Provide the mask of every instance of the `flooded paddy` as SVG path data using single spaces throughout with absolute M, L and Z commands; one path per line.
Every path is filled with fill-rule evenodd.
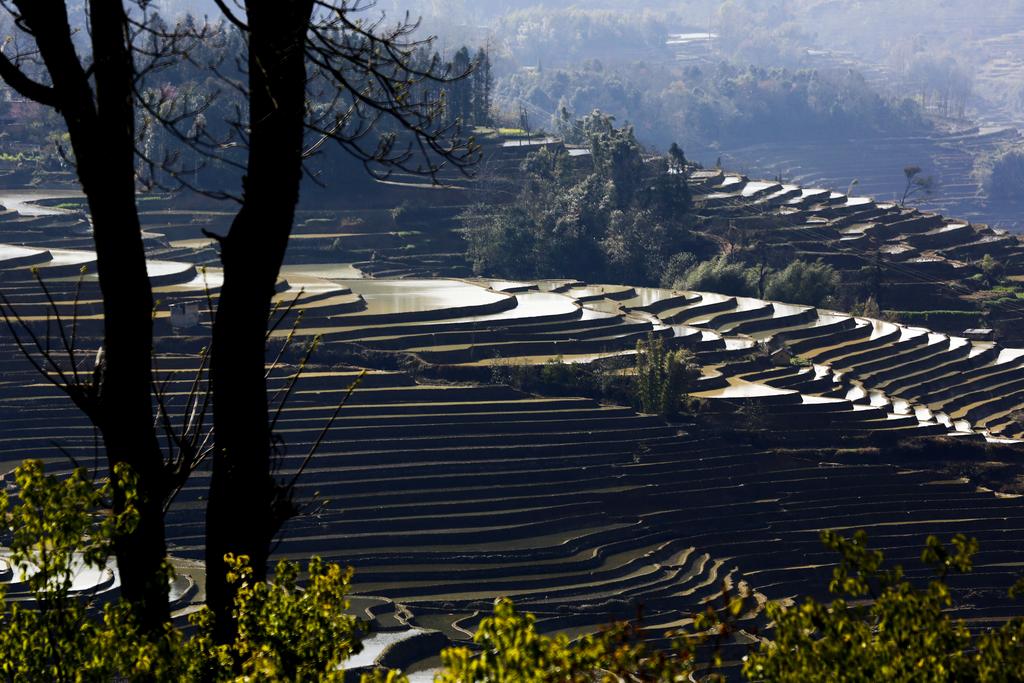
M 304 264 L 300 265 L 288 264 L 281 267 L 280 276 L 286 279 L 290 275 L 299 275 L 313 278 L 334 279 L 364 279 L 364 273 L 352 264 Z
M 338 281 L 365 299 L 368 314 L 388 314 L 418 312 L 494 304 L 504 300 L 508 295 L 497 293 L 476 285 L 458 280 L 386 280 L 342 279 Z
M 39 204 L 38 202 L 60 199 L 83 199 L 84 195 L 79 190 L 55 189 L 10 189 L 8 190 L 0 190 L 0 205 L 9 211 L 16 212 L 23 216 L 30 217 L 59 215 L 69 213 L 66 209 Z

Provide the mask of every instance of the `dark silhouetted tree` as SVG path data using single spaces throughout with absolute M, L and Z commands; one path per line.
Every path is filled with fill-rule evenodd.
M 154 424 L 151 368 L 153 300 L 136 203 L 136 137 L 135 88 L 149 58 L 138 49 L 146 37 L 151 19 L 147 1 L 95 0 L 85 5 L 85 26 L 72 25 L 68 4 L 62 0 L 13 0 L 3 3 L 19 32 L 14 44 L 22 49 L 15 55 L 0 54 L 0 77 L 22 96 L 59 111 L 67 127 L 75 169 L 87 199 L 92 224 L 104 310 L 104 336 L 102 361 L 90 381 L 68 385 L 72 397 L 100 429 L 109 465 L 128 464 L 138 477 L 139 523 L 115 537 L 113 546 L 118 560 L 122 593 L 132 604 L 142 625 L 157 628 L 168 618 L 168 586 L 162 513 L 170 487 Z M 113 503 L 117 514 L 124 510 L 125 495 L 115 476 Z M 68 370 L 78 379 L 77 368 Z
M 899 203 L 901 207 L 905 206 L 907 200 L 914 196 L 921 195 L 930 195 L 934 190 L 936 182 L 933 176 L 923 176 L 921 167 L 913 165 L 908 165 L 903 170 L 906 183 Z
M 239 6 L 216 0 L 227 19 L 246 36 L 248 118 L 240 123 L 249 149 L 239 210 L 227 234 L 219 237 L 224 278 L 214 323 L 211 376 L 214 404 L 215 447 L 206 525 L 207 601 L 218 618 L 218 638 L 232 639 L 232 590 L 224 555 L 249 556 L 255 580 L 265 579 L 271 543 L 285 521 L 298 511 L 293 496 L 297 474 L 286 480 L 278 480 L 265 371 L 265 345 L 274 289 L 293 225 L 305 160 L 323 145 L 334 141 L 376 173 L 385 174 L 393 168 L 434 176 L 445 163 L 464 169 L 476 159 L 475 150 L 452 137 L 459 125 L 441 126 L 441 105 L 419 86 L 432 81 L 457 90 L 465 86 L 469 64 L 468 51 L 464 51 L 467 72 L 441 70 L 434 59 L 424 65 L 421 56 L 430 43 L 412 37 L 418 25 L 402 21 L 393 25 L 365 16 L 368 3 L 319 0 L 246 1 Z M 464 105 L 456 103 L 456 111 L 468 113 L 471 94 Z M 329 103 L 316 109 L 306 106 L 310 101 Z
M 474 125 L 481 126 L 489 126 L 492 122 L 493 91 L 494 81 L 490 59 L 488 53 L 484 48 L 480 48 L 474 59 L 474 68 L 472 78 L 472 117 Z
M 685 173 L 687 162 L 682 148 L 674 141 L 670 147 L 668 153 L 669 170 L 674 173 Z
M 449 88 L 449 120 L 467 127 L 475 122 L 474 91 L 474 77 L 453 80 Z M 456 52 L 452 61 L 452 72 L 460 74 L 468 74 L 472 66 L 471 58 L 468 48 L 464 46 Z

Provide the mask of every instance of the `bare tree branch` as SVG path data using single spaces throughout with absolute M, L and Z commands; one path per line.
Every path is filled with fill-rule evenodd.
M 232 9 L 230 8 L 224 0 L 214 0 L 215 3 L 229 21 L 238 28 L 243 31 L 248 31 L 249 29 L 248 25 L 239 19 Z
M 58 109 L 59 98 L 53 88 L 31 79 L 13 62 L 0 50 L 0 77 L 17 92 L 27 98 L 41 104 Z

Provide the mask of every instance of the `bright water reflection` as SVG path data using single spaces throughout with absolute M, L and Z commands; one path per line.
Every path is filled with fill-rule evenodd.
M 329 279 L 363 279 L 364 273 L 351 264 L 303 264 L 301 265 L 286 265 L 281 268 L 281 275 L 286 278 L 290 274 Z
M 405 631 L 385 632 L 375 633 L 363 640 L 363 648 L 361 652 L 351 657 L 345 664 L 345 669 L 352 669 L 370 666 L 374 664 L 387 647 L 412 637 L 417 633 L 412 630 Z
M 78 190 L 15 189 L 9 190 L 0 190 L 0 205 L 11 211 L 15 211 L 24 216 L 33 216 L 60 215 L 68 212 L 62 209 L 40 205 L 35 202 L 53 199 L 76 199 L 84 197 Z
M 492 304 L 505 300 L 508 295 L 497 293 L 476 285 L 458 280 L 374 280 L 360 279 L 338 280 L 354 292 L 363 296 L 368 306 L 366 314 L 387 314 L 417 312 Z

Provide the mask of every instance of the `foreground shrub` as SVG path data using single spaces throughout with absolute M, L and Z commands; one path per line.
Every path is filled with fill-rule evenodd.
M 0 673 L 9 681 L 49 680 L 58 681 L 111 679 L 116 673 L 129 674 L 135 670 L 130 653 L 144 648 L 129 647 L 138 637 L 126 610 L 110 605 L 95 617 L 90 614 L 90 604 L 72 594 L 73 579 L 83 567 L 103 568 L 112 550 L 110 540 L 116 527 L 130 528 L 136 521 L 131 506 L 123 516 L 96 518 L 88 512 L 105 507 L 113 492 L 109 480 L 97 488 L 82 469 L 62 481 L 44 475 L 41 463 L 30 460 L 17 469 L 14 476 L 19 498 L 13 506 L 6 493 L 0 493 L 0 517 L 3 521 L 3 544 L 10 548 L 9 561 L 15 578 L 23 579 L 36 604 L 32 608 L 15 601 L 0 600 Z M 0 584 L 0 598 L 4 598 L 5 588 Z
M 309 561 L 302 589 L 298 585 L 299 564 L 283 561 L 278 563 L 271 582 L 254 581 L 246 559 L 229 557 L 229 580 L 238 587 L 234 614 L 238 622 L 238 637 L 231 645 L 218 647 L 211 653 L 200 648 L 195 654 L 220 666 L 218 677 L 223 680 L 232 678 L 232 669 L 221 665 L 236 662 L 245 680 L 273 680 L 308 681 L 343 680 L 342 667 L 349 656 L 359 651 L 359 629 L 356 618 L 344 612 L 349 606 L 347 596 L 353 572 L 336 564 L 326 563 L 315 557 Z M 201 642 L 212 642 L 212 621 L 204 608 L 199 619 L 193 619 L 193 625 L 200 625 Z
M 849 539 L 828 530 L 821 535 L 825 545 L 841 555 L 829 587 L 838 598 L 828 604 L 809 599 L 791 608 L 769 603 L 766 616 L 776 625 L 770 639 L 746 659 L 743 670 L 748 679 L 785 682 L 810 681 L 889 681 L 900 682 L 995 681 L 1024 681 L 1024 620 L 1015 619 L 975 637 L 962 620 L 952 618 L 947 611 L 953 604 L 946 578 L 950 572 L 969 572 L 978 542 L 957 534 L 948 549 L 933 536 L 928 538 L 921 560 L 936 569 L 936 578 L 921 590 L 907 581 L 900 566 L 884 569 L 882 552 L 868 548 L 866 532 L 858 531 Z M 1015 596 L 1021 584 L 1010 591 Z
M 440 655 L 444 669 L 435 679 L 437 683 L 496 683 L 500 681 L 535 683 L 558 681 L 569 683 L 590 683 L 597 681 L 637 680 L 644 681 L 688 681 L 695 669 L 694 652 L 687 637 L 676 637 L 670 651 L 652 650 L 642 640 L 643 634 L 628 624 L 620 623 L 593 635 L 586 635 L 573 642 L 563 634 L 551 637 L 537 633 L 534 615 L 517 611 L 509 599 L 498 599 L 492 615 L 482 619 L 473 641 L 484 649 L 478 654 L 465 647 L 446 648 Z M 703 616 L 699 623 L 703 626 L 707 618 Z
M 244 558 L 228 558 L 237 593 L 234 615 L 239 626 L 235 642 L 215 644 L 211 612 L 202 608 L 191 617 L 189 635 L 170 624 L 157 636 L 143 634 L 132 622 L 127 606 L 118 602 L 100 608 L 88 595 L 72 591 L 75 574 L 82 566 L 105 567 L 112 533 L 121 525 L 134 524 L 133 507 L 118 517 L 107 513 L 110 482 L 93 483 L 82 469 L 63 479 L 44 475 L 41 463 L 28 461 L 16 470 L 17 500 L 0 495 L 0 516 L 13 567 L 24 575 L 34 605 L 0 600 L 0 681 L 27 681 L 342 681 L 344 660 L 360 649 L 358 623 L 346 613 L 351 571 L 313 559 L 301 589 L 297 564 L 280 562 L 273 582 L 255 582 Z M 935 569 L 935 578 L 921 589 L 907 581 L 900 567 L 885 568 L 883 553 L 869 548 L 863 530 L 848 538 L 826 530 L 821 539 L 841 557 L 829 587 L 838 597 L 828 604 L 809 599 L 792 606 L 768 603 L 766 616 L 773 629 L 745 659 L 742 674 L 755 681 L 1011 682 L 1024 680 L 1024 619 L 1010 619 L 1002 627 L 975 633 L 948 612 L 953 603 L 946 576 L 970 571 L 978 542 L 957 534 L 948 547 L 929 536 L 921 560 Z M 620 623 L 577 640 L 538 633 L 534 615 L 517 611 L 512 601 L 500 598 L 473 636 L 478 652 L 462 646 L 442 650 L 438 683 L 516 683 L 618 681 L 720 681 L 718 646 L 741 630 L 741 617 L 751 612 L 752 603 L 743 587 L 737 592 L 722 591 L 720 604 L 695 615 L 690 626 L 669 635 L 671 646 L 663 650 L 650 648 L 639 624 Z M 362 677 L 362 683 L 404 683 L 402 672 L 378 670 Z M 710 661 L 699 663 L 698 646 L 705 647 Z M 130 483 L 131 472 L 121 469 L 114 473 Z M 1024 592 L 1023 580 L 1010 593 Z
M 10 547 L 9 558 L 17 578 L 24 578 L 34 605 L 0 599 L 0 679 L 8 681 L 110 681 L 114 680 L 251 681 L 342 681 L 342 662 L 359 650 L 357 620 L 345 613 L 352 571 L 314 559 L 309 562 L 303 587 L 298 588 L 299 565 L 289 562 L 278 563 L 273 582 L 254 582 L 246 559 L 229 557 L 230 579 L 238 587 L 234 615 L 238 623 L 238 638 L 231 644 L 214 643 L 212 613 L 204 607 L 190 616 L 190 637 L 169 623 L 162 634 L 146 635 L 134 625 L 129 608 L 122 600 L 101 607 L 91 591 L 73 591 L 74 577 L 84 568 L 106 568 L 114 532 L 136 523 L 133 505 L 119 517 L 108 513 L 112 488 L 108 480 L 95 484 L 82 468 L 63 479 L 45 475 L 39 461 L 27 461 L 15 471 L 16 502 L 0 493 L 0 513 L 4 532 L 0 544 Z M 116 474 L 130 485 L 131 471 L 119 468 Z

